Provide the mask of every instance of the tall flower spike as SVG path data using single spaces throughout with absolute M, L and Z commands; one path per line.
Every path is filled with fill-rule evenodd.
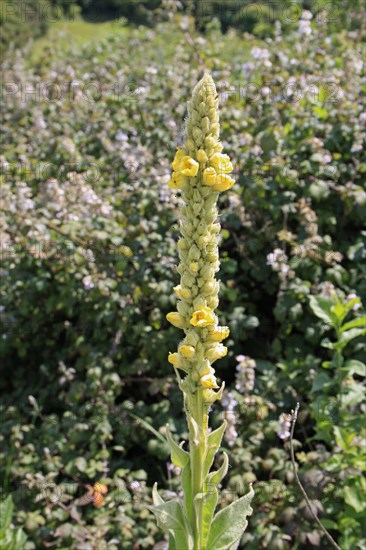
M 178 270 L 181 276 L 181 282 L 176 293 L 180 300 L 177 306 L 178 312 L 171 312 L 166 317 L 174 326 L 184 329 L 187 340 L 195 335 L 198 339 L 193 356 L 213 360 L 226 355 L 226 348 L 218 342 L 228 336 L 229 330 L 217 326 L 218 320 L 214 310 L 218 304 L 219 285 L 214 276 L 219 268 L 218 243 L 218 234 L 220 227 L 216 222 L 218 213 L 216 208 L 218 191 L 229 189 L 235 182 L 228 174 L 234 170 L 230 158 L 222 153 L 222 146 L 219 140 L 219 129 L 218 100 L 215 85 L 210 75 L 206 74 L 196 87 L 188 107 L 189 116 L 186 125 L 186 139 L 183 147 L 178 148 L 172 165 L 173 171 L 171 182 L 185 181 L 184 186 L 170 184 L 171 188 L 180 189 L 185 203 L 182 209 L 181 230 L 182 236 L 179 242 L 180 263 Z M 214 372 L 200 376 L 198 361 L 186 363 L 190 373 L 183 383 L 186 393 L 186 403 L 191 413 L 193 405 L 191 395 L 196 392 L 218 387 Z M 217 393 L 206 391 L 202 396 L 206 402 L 212 402 L 219 397 Z M 212 334 L 219 335 L 216 344 Z
M 186 138 L 183 146 L 178 148 L 172 166 L 174 171 L 168 186 L 182 193 L 183 204 L 181 208 L 180 237 L 178 243 L 180 284 L 173 289 L 178 299 L 177 310 L 168 314 L 167 319 L 174 326 L 184 331 L 184 337 L 176 352 L 169 354 L 169 362 L 174 367 L 183 396 L 189 429 L 189 453 L 175 443 L 170 434 L 168 438 L 174 464 L 182 468 L 182 481 L 184 501 L 180 512 L 171 502 L 164 504 L 154 488 L 154 512 L 160 519 L 162 513 L 175 509 L 177 514 L 184 518 L 185 531 L 180 527 L 169 548 L 186 548 L 190 550 L 204 550 L 208 548 L 219 547 L 223 549 L 235 547 L 247 523 L 246 518 L 252 511 L 250 504 L 253 492 L 234 502 L 228 509 L 229 521 L 238 525 L 231 541 L 225 529 L 221 538 L 216 526 L 211 528 L 214 534 L 210 540 L 211 526 L 215 525 L 214 513 L 218 497 L 217 486 L 226 474 L 228 467 L 228 457 L 224 452 L 223 463 L 218 472 L 210 472 L 214 457 L 220 446 L 226 425 L 225 421 L 214 433 L 209 430 L 208 417 L 211 404 L 222 397 L 224 384 L 219 388 L 212 364 L 227 354 L 227 349 L 221 342 L 230 335 L 228 327 L 219 327 L 215 309 L 218 305 L 219 284 L 215 277 L 219 268 L 218 235 L 220 231 L 217 207 L 219 192 L 229 190 L 235 182 L 230 176 L 233 167 L 229 157 L 222 153 L 222 145 L 219 140 L 219 130 L 218 99 L 214 82 L 207 73 L 194 89 L 192 99 L 188 105 L 188 118 L 186 122 Z

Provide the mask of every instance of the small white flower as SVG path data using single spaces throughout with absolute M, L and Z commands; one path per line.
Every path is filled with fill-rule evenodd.
M 92 282 L 92 278 L 89 274 L 88 276 L 85 276 L 82 280 L 84 286 L 86 290 L 89 290 L 95 287 L 93 280 Z
M 357 152 L 362 151 L 363 148 L 361 144 L 359 143 L 354 143 L 352 146 L 351 151 L 352 153 L 356 153 Z
M 125 142 L 128 141 L 128 135 L 123 132 L 124 131 L 119 131 L 116 135 L 115 137 L 116 141 L 121 141 Z
M 284 440 L 289 439 L 291 435 L 290 428 L 291 430 L 291 419 L 292 419 L 291 415 L 282 412 L 279 418 L 279 429 L 277 433 L 278 437 Z
M 310 36 L 312 33 L 311 25 L 310 21 L 302 20 L 300 20 L 299 23 L 299 33 L 305 36 Z
M 139 490 L 140 488 L 140 483 L 137 481 L 132 481 L 130 485 L 130 488 L 135 491 Z
M 313 18 L 313 14 L 308 10 L 304 10 L 301 16 L 301 19 L 309 21 Z

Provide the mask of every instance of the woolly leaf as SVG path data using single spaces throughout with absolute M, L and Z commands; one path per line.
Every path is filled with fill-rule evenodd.
M 219 448 L 226 428 L 227 423 L 225 420 L 222 425 L 214 431 L 210 433 L 207 439 L 207 451 L 204 468 L 204 476 L 206 477 L 209 472 L 214 460 L 215 455 Z
M 248 494 L 242 497 L 217 513 L 212 523 L 206 550 L 229 550 L 239 541 L 248 524 L 247 516 L 252 514 L 253 510 L 250 505 L 255 492 L 251 488 Z
M 189 461 L 189 453 L 183 450 L 174 440 L 171 435 L 171 434 L 169 429 L 167 425 L 166 431 L 166 435 L 169 446 L 170 447 L 172 463 L 177 467 L 184 468 Z
M 174 534 L 175 548 L 178 549 L 183 548 L 190 550 L 193 548 L 193 542 L 192 534 L 180 502 L 175 500 L 170 501 L 162 504 L 147 507 L 154 513 L 157 520 L 157 525 L 168 535 Z
M 209 489 L 215 486 L 219 483 L 221 482 L 221 481 L 227 473 L 229 465 L 228 455 L 225 453 L 223 453 L 224 458 L 223 463 L 220 468 L 216 471 L 215 471 L 208 475 L 207 479 L 207 483 L 208 489 Z
M 214 513 L 218 500 L 218 490 L 214 487 L 204 494 L 201 493 L 195 496 L 195 504 L 198 505 L 200 499 L 204 500 L 203 501 L 202 528 L 202 534 L 201 532 L 202 540 L 202 547 L 205 548 L 206 546 Z
M 155 482 L 152 490 L 152 494 L 154 506 L 157 506 L 164 503 L 163 499 L 162 499 L 158 493 L 157 487 L 157 483 Z

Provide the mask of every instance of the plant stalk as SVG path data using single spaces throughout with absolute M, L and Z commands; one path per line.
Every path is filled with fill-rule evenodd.
M 195 435 L 191 431 L 190 438 L 190 451 L 192 491 L 192 498 L 194 503 L 193 514 L 193 518 L 194 550 L 201 550 L 202 546 L 203 501 L 204 487 L 204 467 L 206 455 L 208 424 L 208 416 L 205 410 L 205 405 L 203 404 L 201 392 L 197 391 L 195 398 L 195 419 L 199 428 L 198 437 L 198 441 L 195 441 Z M 203 496 L 195 501 L 196 495 L 201 495 Z

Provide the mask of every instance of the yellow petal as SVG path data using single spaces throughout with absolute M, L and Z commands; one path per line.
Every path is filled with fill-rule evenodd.
M 215 170 L 213 167 L 209 167 L 203 171 L 202 178 L 203 183 L 206 185 L 212 186 L 216 183 L 216 179 L 217 175 Z
M 221 341 L 229 336 L 230 332 L 229 328 L 226 326 L 222 326 L 224 327 L 216 327 L 216 329 L 208 334 L 207 339 L 209 341 L 221 342 Z
M 220 343 L 218 343 L 213 347 L 206 351 L 206 357 L 212 362 L 223 357 L 227 355 L 227 347 Z
M 199 168 L 199 163 L 192 158 L 188 156 L 184 156 L 181 160 L 179 164 L 178 169 L 180 172 L 186 176 L 192 177 L 196 176 Z
M 210 374 L 214 374 L 215 372 L 216 371 L 212 368 L 210 363 L 208 359 L 204 359 L 201 364 L 198 370 L 200 377 Z
M 227 174 L 233 171 L 233 166 L 230 159 L 228 155 L 219 153 L 215 153 L 210 159 L 210 165 L 213 166 L 217 174 Z
M 186 323 L 184 318 L 177 312 L 171 312 L 166 315 L 167 319 L 170 323 L 178 328 L 182 328 L 182 329 L 186 327 Z
M 217 382 L 215 377 L 213 374 L 209 374 L 202 377 L 201 376 L 200 382 L 203 388 L 213 389 L 214 388 L 218 388 Z
M 177 171 L 180 163 L 182 159 L 185 155 L 185 153 L 184 149 L 180 148 L 178 148 L 173 162 L 172 165 L 174 171 Z
M 170 363 L 178 369 L 181 362 L 181 361 L 178 353 L 174 352 L 176 353 L 169 353 L 168 358 L 169 363 Z
M 193 358 L 195 355 L 195 349 L 193 346 L 187 345 L 181 345 L 179 348 L 180 353 L 186 358 L 189 359 Z
M 188 178 L 179 172 L 173 172 L 172 176 L 168 183 L 169 188 L 174 189 L 184 189 L 186 188 L 189 181 Z
M 205 327 L 216 323 L 216 317 L 213 311 L 209 307 L 202 306 L 200 309 L 194 312 L 190 321 L 190 324 L 197 327 Z
M 222 175 L 218 175 L 216 178 L 215 183 L 212 188 L 215 191 L 221 192 L 225 191 L 229 189 L 235 184 L 235 180 L 229 176 L 224 174 Z

